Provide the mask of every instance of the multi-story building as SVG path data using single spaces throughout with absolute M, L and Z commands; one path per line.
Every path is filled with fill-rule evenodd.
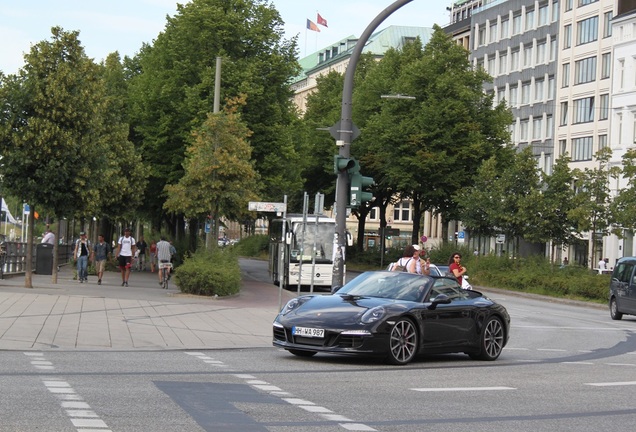
M 612 40 L 611 63 L 612 76 L 611 81 L 609 120 L 610 128 L 608 144 L 613 150 L 611 164 L 615 166 L 622 166 L 622 158 L 627 150 L 632 150 L 636 148 L 636 0 L 618 1 L 616 15 L 612 20 L 611 36 Z M 604 257 L 609 258 L 610 266 L 623 256 L 631 256 L 636 255 L 633 232 L 625 230 L 620 238 L 613 235 L 603 238 Z M 622 189 L 628 186 L 626 179 L 621 178 L 611 181 L 611 190 L 613 197 Z

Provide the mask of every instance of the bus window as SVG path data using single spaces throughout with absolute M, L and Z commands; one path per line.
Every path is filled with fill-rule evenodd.
M 302 261 L 311 261 L 315 243 L 315 260 L 326 260 L 331 261 L 332 257 L 333 241 L 335 228 L 335 224 L 315 224 L 308 221 L 303 234 L 303 223 L 294 224 L 293 231 L 293 236 L 291 248 L 292 252 L 292 258 L 300 259 L 300 251 L 303 250 Z

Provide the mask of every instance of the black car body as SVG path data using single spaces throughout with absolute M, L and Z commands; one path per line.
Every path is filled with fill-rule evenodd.
M 636 315 L 636 257 L 622 257 L 617 263 L 613 270 L 610 283 L 609 301 L 610 317 L 615 320 L 620 320 L 624 314 Z
M 391 364 L 406 364 L 419 354 L 449 353 L 462 352 L 479 359 L 492 360 L 498 358 L 509 338 L 510 318 L 505 308 L 477 292 L 462 290 L 454 278 L 419 275 L 403 272 L 378 271 L 363 273 L 331 295 L 307 295 L 290 300 L 273 322 L 273 345 L 285 349 L 298 356 L 313 356 L 317 352 L 382 356 Z

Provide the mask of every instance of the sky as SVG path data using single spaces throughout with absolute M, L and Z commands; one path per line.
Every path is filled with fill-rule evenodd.
M 79 38 L 89 57 L 100 63 L 110 52 L 118 51 L 121 56 L 135 56 L 144 42 L 151 43 L 165 27 L 167 15 L 174 16 L 178 3 L 185 4 L 185 0 L 0 0 L 0 71 L 6 74 L 16 73 L 23 64 L 23 56 L 33 44 L 50 39 L 50 27 L 59 26 L 67 31 L 76 30 L 80 32 Z M 373 19 L 396 0 L 270 0 L 279 11 L 285 24 L 285 37 L 289 38 L 298 35 L 298 47 L 301 58 L 350 35 L 360 36 Z M 446 25 L 449 21 L 449 13 L 445 8 L 451 5 L 452 1 L 433 2 L 429 0 L 414 0 L 394 13 L 377 28 L 381 29 L 393 25 L 431 27 L 435 24 Z M 306 30 L 307 18 L 317 24 L 317 12 L 327 21 L 328 27 L 318 26 L 320 32 Z

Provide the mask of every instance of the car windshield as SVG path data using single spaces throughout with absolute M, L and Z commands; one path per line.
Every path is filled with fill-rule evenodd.
M 399 272 L 379 271 L 380 272 L 367 272 L 363 273 L 342 287 L 336 294 L 341 295 L 348 294 L 346 295 L 365 297 L 376 297 L 400 300 L 417 301 L 421 301 L 425 298 L 433 283 L 433 279 L 427 276 L 420 275 L 403 272 Z

